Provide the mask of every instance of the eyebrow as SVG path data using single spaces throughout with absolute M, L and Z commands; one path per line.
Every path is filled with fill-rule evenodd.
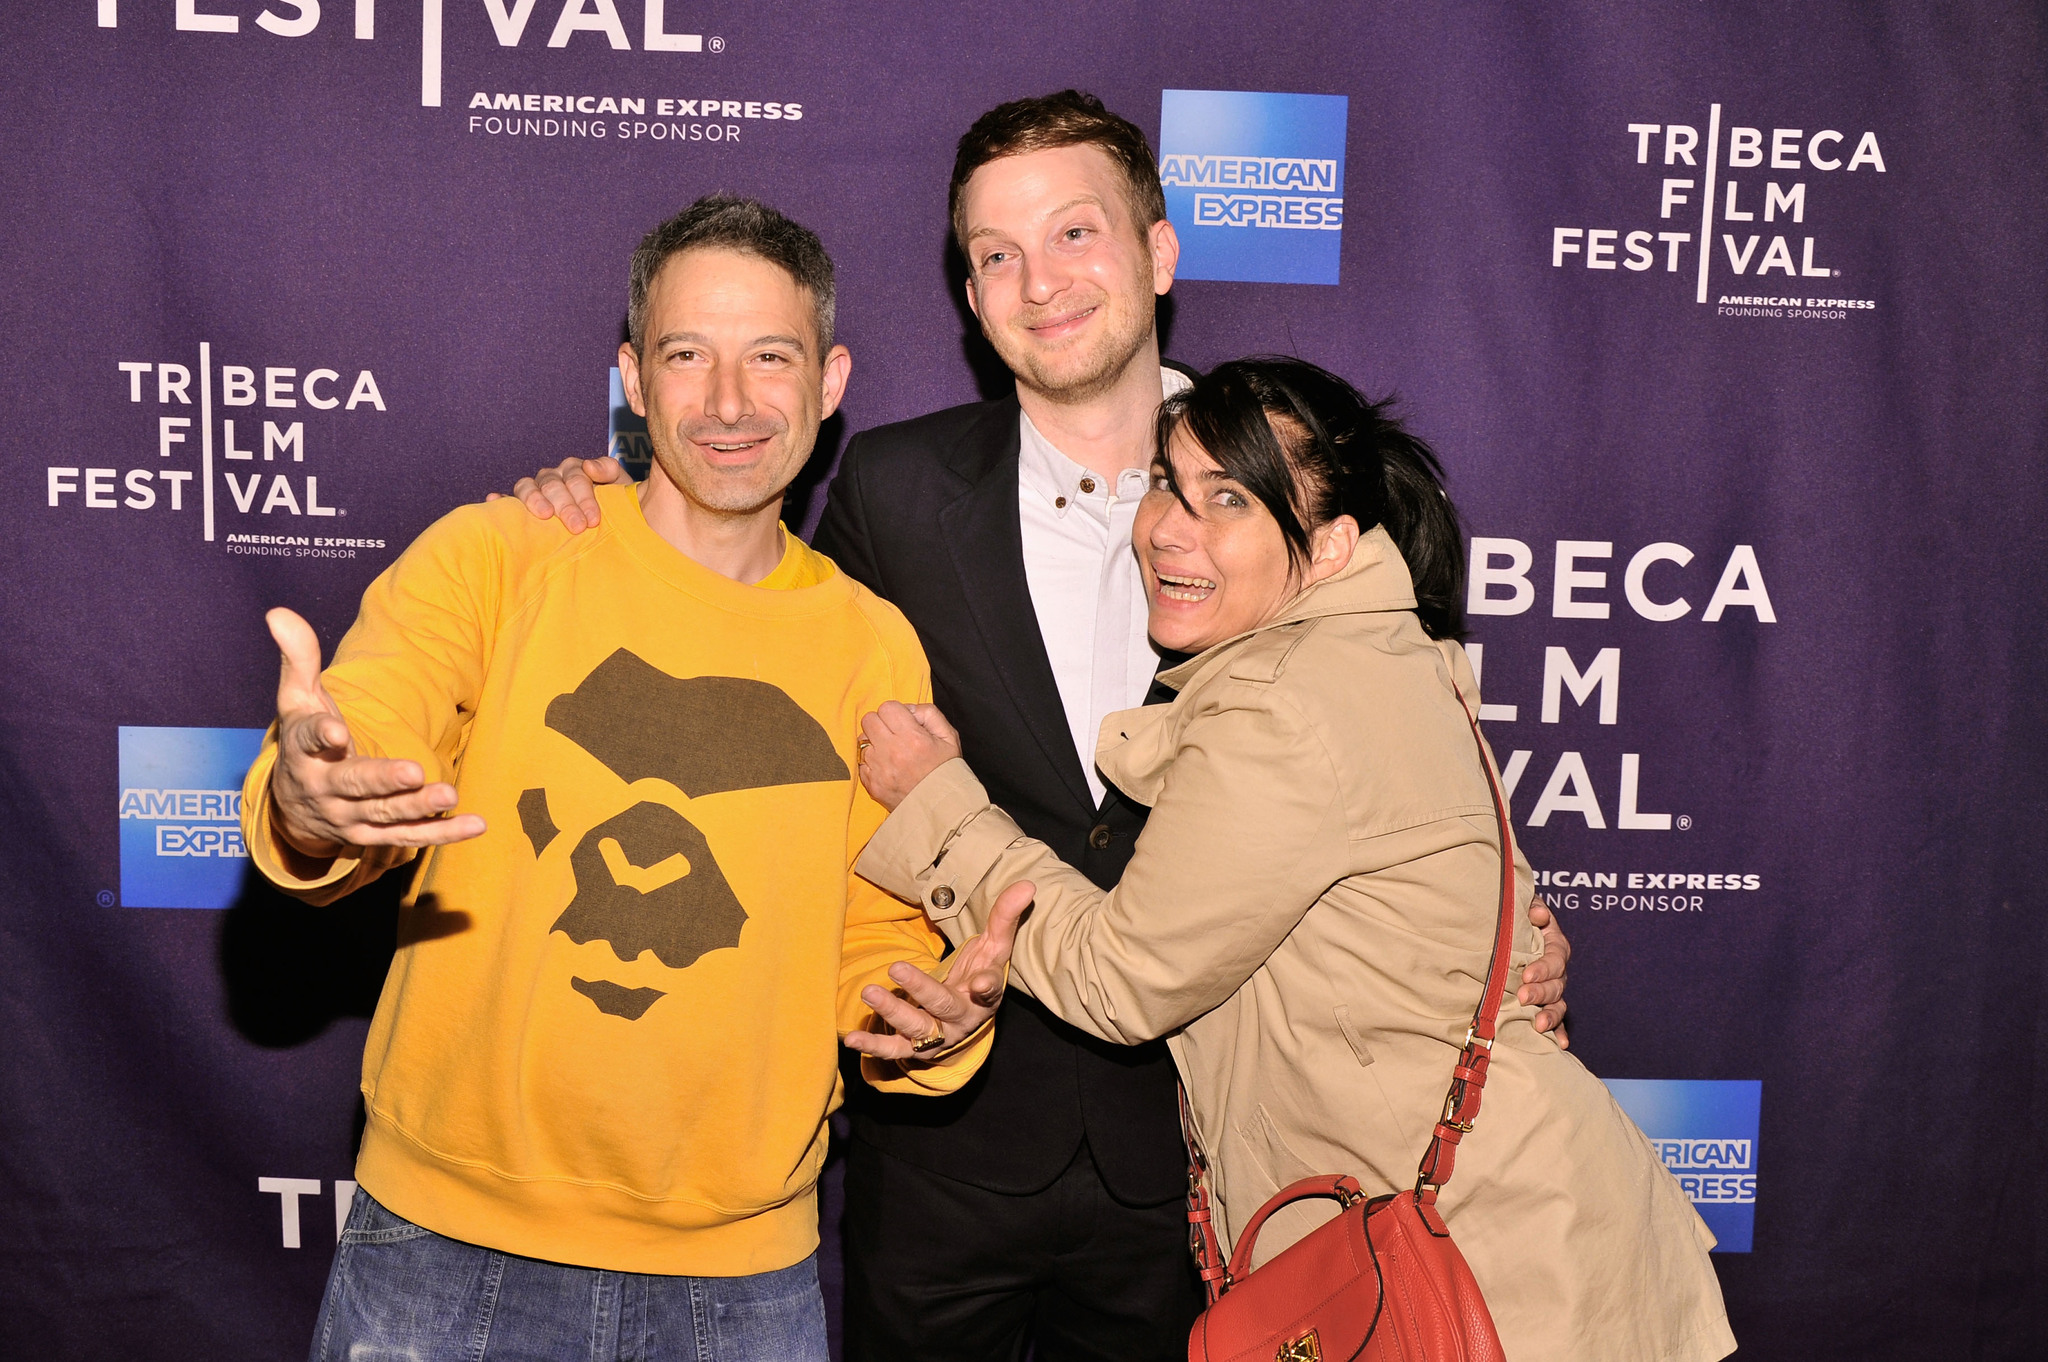
M 1077 196 L 1049 210 L 1041 216 L 1041 221 L 1048 220 L 1079 206 L 1086 204 L 1092 204 L 1107 211 L 1102 198 L 1091 193 Z M 970 231 L 967 239 L 971 242 L 986 235 L 1005 235 L 998 228 L 991 226 L 982 226 Z
M 1202 482 L 1237 482 L 1242 481 L 1233 475 L 1221 469 L 1205 468 L 1196 471 L 1187 479 L 1182 479 L 1179 474 L 1175 474 L 1176 480 L 1192 480 Z M 1153 467 L 1172 472 L 1171 466 L 1166 460 L 1155 457 L 1152 462 Z
M 747 348 L 754 349 L 770 346 L 781 346 L 793 349 L 801 355 L 809 353 L 803 340 L 794 334 L 778 334 L 761 335 L 750 342 Z M 662 334 L 655 343 L 658 348 L 680 343 L 711 345 L 710 339 L 703 334 L 689 331 L 677 331 Z

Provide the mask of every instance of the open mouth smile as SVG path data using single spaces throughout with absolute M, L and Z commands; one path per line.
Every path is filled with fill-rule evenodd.
M 760 451 L 769 441 L 769 435 L 749 438 L 716 440 L 698 438 L 692 441 L 706 458 L 714 462 L 722 462 L 745 458 Z
M 1158 583 L 1157 594 L 1164 599 L 1185 602 L 1198 602 L 1208 599 L 1217 588 L 1217 583 L 1211 579 L 1195 576 L 1183 576 L 1154 572 Z

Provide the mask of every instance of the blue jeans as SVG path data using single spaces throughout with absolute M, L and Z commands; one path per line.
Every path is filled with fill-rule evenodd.
M 644 1275 L 577 1267 L 524 1258 L 447 1238 L 395 1216 L 359 1189 L 334 1259 L 311 1350 L 311 1362 L 677 1362 L 824 1362 L 827 1356 L 825 1317 L 814 1256 L 785 1270 L 728 1278 Z

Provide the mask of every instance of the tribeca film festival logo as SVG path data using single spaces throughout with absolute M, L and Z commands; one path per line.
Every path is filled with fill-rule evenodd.
M 1761 1081 L 1609 1079 L 1604 1081 L 1619 1105 L 1640 1128 L 1717 1239 L 1716 1252 L 1748 1252 L 1752 1250 L 1757 1183 L 1756 1153 L 1760 1121 Z
M 1551 545 L 1547 613 L 1552 620 L 1608 620 L 1625 608 L 1646 621 L 1682 627 L 1681 621 L 1718 628 L 1775 625 L 1777 618 L 1754 546 L 1739 543 L 1704 560 L 1685 544 L 1660 540 L 1629 551 L 1617 584 L 1610 569 L 1619 556 L 1612 541 L 1557 540 Z M 1477 717 L 1490 726 L 1517 725 L 1506 738 L 1492 726 L 1496 751 L 1507 750 L 1500 772 L 1504 791 L 1511 799 L 1539 764 L 1530 725 L 1563 725 L 1568 705 L 1590 711 L 1602 727 L 1620 724 L 1624 668 L 1620 646 L 1598 647 L 1589 655 L 1558 644 L 1543 647 L 1539 687 L 1519 694 L 1503 677 L 1503 660 L 1521 677 L 1533 660 L 1523 655 L 1492 659 L 1496 685 L 1484 685 L 1490 650 L 1476 639 L 1464 645 L 1483 696 Z M 1575 818 L 1589 831 L 1687 832 L 1696 820 L 1665 803 L 1678 781 L 1646 771 L 1640 752 L 1621 752 L 1617 767 L 1596 771 L 1579 750 L 1564 750 L 1549 758 L 1539 791 L 1522 822 L 1541 829 L 1556 819 Z M 1561 908 L 1657 913 L 1705 911 L 1708 891 L 1758 892 L 1763 877 L 1739 868 L 1660 868 L 1655 870 L 1586 872 L 1555 869 L 1539 874 L 1539 888 Z M 1485 616 L 1519 616 L 1537 608 L 1536 548 L 1519 538 L 1471 537 L 1466 609 L 1476 628 Z
M 221 909 L 232 905 L 240 892 L 247 855 L 240 829 L 242 781 L 260 749 L 266 730 L 121 726 L 118 731 L 120 902 L 124 907 Z
M 385 546 L 383 539 L 350 537 L 338 523 L 349 513 L 304 465 L 335 421 L 387 410 L 373 371 L 359 368 L 351 381 L 340 368 L 215 364 L 210 343 L 199 344 L 196 365 L 178 361 L 117 360 L 111 367 L 109 392 L 154 415 L 145 428 L 129 436 L 129 467 L 46 466 L 46 505 L 72 510 L 197 515 L 202 541 L 214 542 L 226 517 L 226 547 L 229 553 L 319 559 L 346 559 Z
M 285 1177 L 259 1177 L 257 1183 L 258 1195 L 276 1195 L 279 1199 L 280 1246 L 289 1249 L 300 1249 L 303 1245 L 301 1198 L 322 1196 L 322 1180 Z M 345 1230 L 357 1186 L 354 1180 L 338 1179 L 333 1181 L 332 1208 L 336 1244 Z
M 1348 101 L 1346 96 L 1167 89 L 1161 93 L 1160 171 L 1169 215 L 1183 247 L 1177 274 L 1181 279 L 1326 284 L 1339 284 Z
M 633 143 L 637 142 L 738 143 L 744 132 L 805 119 L 806 109 L 800 100 L 726 97 L 754 93 L 700 85 L 693 88 L 583 91 L 522 85 L 515 90 L 481 71 L 466 102 L 466 131 L 473 135 Z M 539 0 L 421 0 L 419 29 L 421 107 L 443 108 L 446 36 L 490 38 L 483 46 L 543 53 L 600 51 L 634 53 L 689 56 L 718 55 L 728 48 L 724 37 L 672 30 L 668 0 L 551 0 L 543 11 Z M 129 0 L 125 8 L 130 24 L 253 40 L 305 38 L 319 31 L 324 15 L 320 0 Z M 345 0 L 330 7 L 350 14 L 354 39 L 371 43 L 393 37 L 388 23 L 380 28 L 375 0 Z M 97 0 L 97 21 L 100 28 L 121 28 L 124 9 L 119 0 Z M 620 75 L 641 85 L 648 70 L 635 59 Z M 396 40 L 409 41 L 414 33 L 408 23 Z
M 1555 226 L 1550 235 L 1551 266 L 1692 275 L 1698 305 L 1715 298 L 1718 316 L 1837 320 L 1876 308 L 1876 300 L 1849 296 L 1856 288 L 1833 282 L 1841 276 L 1807 212 L 1821 207 L 1830 175 L 1865 172 L 1881 175 L 1887 170 L 1876 132 L 1799 128 L 1722 127 L 1722 104 L 1709 107 L 1704 143 L 1698 128 L 1688 124 L 1628 123 L 1625 129 L 1634 164 L 1651 168 L 1643 178 L 1657 180 L 1654 228 Z M 1723 281 L 1718 295 L 1710 289 L 1716 276 Z

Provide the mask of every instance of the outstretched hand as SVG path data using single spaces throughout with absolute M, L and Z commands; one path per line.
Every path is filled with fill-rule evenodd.
M 626 476 L 622 463 L 607 455 L 598 459 L 568 458 L 555 468 L 543 468 L 531 477 L 520 478 L 514 485 L 512 495 L 520 499 L 531 514 L 540 519 L 558 517 L 565 528 L 574 534 L 598 524 L 601 517 L 594 486 L 622 481 Z M 486 501 L 497 500 L 502 494 L 493 491 L 486 496 Z
M 457 801 L 452 784 L 426 782 L 419 762 L 359 756 L 341 711 L 322 684 L 320 642 L 309 624 L 290 609 L 276 608 L 265 617 L 282 656 L 277 701 L 279 756 L 269 781 L 277 831 L 291 847 L 310 858 L 329 859 L 352 847 L 412 848 L 464 840 L 480 835 L 486 827 L 478 815 L 447 815 Z
M 880 1060 L 931 1060 L 942 1057 L 974 1035 L 993 1015 L 1003 995 L 1019 922 L 1034 900 L 1035 884 L 1020 880 L 997 898 L 984 931 L 964 944 L 952 957 L 947 978 L 938 981 L 906 961 L 890 966 L 889 975 L 906 996 L 901 998 L 876 984 L 864 988 L 862 997 L 892 1033 L 852 1031 L 843 1042 L 849 1048 Z M 937 1036 L 943 1042 L 920 1050 L 916 1045 Z
M 1532 902 L 1529 912 L 1530 922 L 1539 928 L 1544 944 L 1543 954 L 1523 971 L 1523 982 L 1516 994 L 1518 1002 L 1540 1006 L 1532 1025 L 1539 1032 L 1552 1031 L 1560 1048 L 1569 1049 L 1569 1039 L 1563 1024 L 1568 1005 L 1563 996 L 1571 947 L 1545 900 L 1539 895 Z

